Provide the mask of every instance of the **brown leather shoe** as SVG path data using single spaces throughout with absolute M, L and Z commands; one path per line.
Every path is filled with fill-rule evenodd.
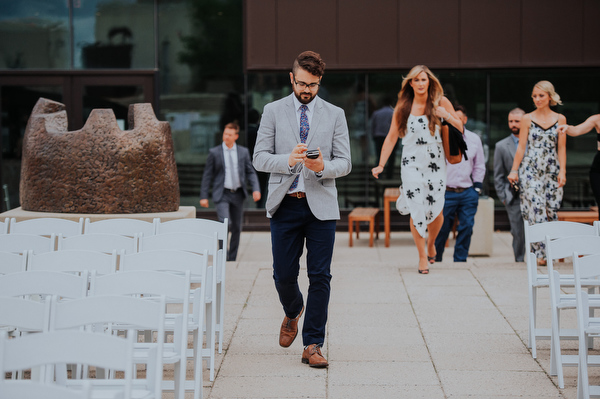
M 317 344 L 310 344 L 304 351 L 302 355 L 302 363 L 307 364 L 311 367 L 318 368 L 324 368 L 328 366 L 327 360 L 322 356 L 321 349 Z
M 302 314 L 305 307 L 303 307 L 297 317 L 293 318 L 293 319 L 286 316 L 283 321 L 280 330 L 279 344 L 283 347 L 288 347 L 292 344 L 296 337 L 298 332 L 298 321 Z

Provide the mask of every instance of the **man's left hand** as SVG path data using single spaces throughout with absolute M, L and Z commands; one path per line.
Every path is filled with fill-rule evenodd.
M 322 154 L 320 150 L 320 148 L 317 148 L 319 152 L 319 154 L 318 158 L 314 159 L 306 158 L 304 162 L 304 166 L 313 171 L 317 173 L 322 172 L 324 169 L 324 164 Z
M 258 202 L 261 198 L 261 192 L 259 191 L 254 191 L 252 194 L 254 202 Z

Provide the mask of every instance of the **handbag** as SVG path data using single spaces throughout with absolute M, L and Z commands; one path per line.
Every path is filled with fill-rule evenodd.
M 465 160 L 468 160 L 467 152 L 467 145 L 464 139 L 462 132 L 451 124 L 444 120 L 443 119 L 441 133 L 444 150 L 447 161 L 451 164 L 456 164 L 461 162 L 464 154 Z

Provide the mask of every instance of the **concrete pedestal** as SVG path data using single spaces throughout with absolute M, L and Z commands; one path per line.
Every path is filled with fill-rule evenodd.
M 107 219 L 124 218 L 138 219 L 145 221 L 152 222 L 154 218 L 160 218 L 162 222 L 171 220 L 196 217 L 196 208 L 192 206 L 179 207 L 179 211 L 171 212 L 147 213 L 123 214 L 88 214 L 66 213 L 34 212 L 22 210 L 20 207 L 0 214 L 0 220 L 7 218 L 15 218 L 17 222 L 30 219 L 39 218 L 58 218 L 77 221 L 82 217 L 89 218 L 91 222 Z
M 475 216 L 475 220 L 471 242 L 469 250 L 469 256 L 491 256 L 493 251 L 494 207 L 494 199 L 487 197 L 480 197 L 477 212 Z

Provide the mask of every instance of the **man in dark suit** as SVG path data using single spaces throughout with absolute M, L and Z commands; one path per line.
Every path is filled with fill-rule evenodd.
M 288 347 L 293 343 L 298 331 L 298 320 L 306 308 L 302 334 L 304 349 L 301 361 L 312 367 L 322 368 L 329 366 L 320 349 L 324 342 L 330 292 L 330 270 L 335 238 L 336 221 L 340 216 L 335 179 L 347 175 L 351 169 L 350 147 L 348 129 L 344 111 L 317 96 L 325 68 L 325 64 L 318 53 L 306 50 L 297 57 L 289 74 L 293 93 L 265 106 L 256 143 L 253 162 L 257 170 L 270 173 L 266 206 L 267 215 L 270 219 L 273 260 L 273 275 L 276 289 L 285 314 L 280 330 L 279 346 Z M 299 261 L 306 241 L 306 259 L 309 284 L 306 307 L 298 282 L 300 267 Z M 314 156 L 307 157 L 307 150 L 316 150 Z
M 511 233 L 513 237 L 513 250 L 516 262 L 524 262 L 525 248 L 524 225 L 520 207 L 520 196 L 510 184 L 507 177 L 511 170 L 515 154 L 519 139 L 519 134 L 521 119 L 525 112 L 519 108 L 512 109 L 508 116 L 508 124 L 512 134 L 496 143 L 494 158 L 494 184 L 498 197 L 504 205 L 507 211 L 511 228 Z
M 201 185 L 200 200 L 200 205 L 206 209 L 209 205 L 208 196 L 210 187 L 212 186 L 212 199 L 215 204 L 219 220 L 223 221 L 227 217 L 229 221 L 229 230 L 231 234 L 227 256 L 227 261 L 235 261 L 237 256 L 243 216 L 243 203 L 248 194 L 246 190 L 247 181 L 249 181 L 253 191 L 252 195 L 255 202 L 260 200 L 261 194 L 257 175 L 252 165 L 248 149 L 235 143 L 239 136 L 239 125 L 235 123 L 228 123 L 224 128 L 222 144 L 210 149 L 205 167 Z

